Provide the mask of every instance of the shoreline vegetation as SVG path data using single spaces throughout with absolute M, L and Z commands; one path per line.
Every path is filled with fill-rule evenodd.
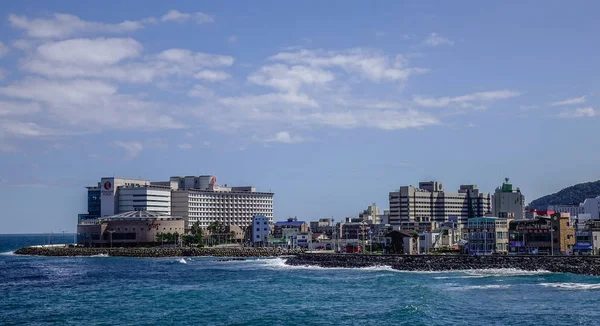
M 485 269 L 516 269 L 530 271 L 545 271 L 559 273 L 569 273 L 600 276 L 600 256 L 490 256 L 444 255 L 373 255 L 351 254 L 315 253 L 305 253 L 298 250 L 286 250 L 279 248 L 202 247 L 141 248 L 94 248 L 59 246 L 31 246 L 14 251 L 16 255 L 56 256 L 101 256 L 155 258 L 164 257 L 233 257 L 240 258 L 263 257 L 287 257 L 285 264 L 293 266 L 315 266 L 327 268 L 359 268 L 383 266 L 389 266 L 393 269 L 405 271 L 443 271 Z

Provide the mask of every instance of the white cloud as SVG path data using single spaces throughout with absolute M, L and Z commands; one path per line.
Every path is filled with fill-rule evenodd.
M 125 59 L 138 57 L 142 50 L 142 44 L 131 38 L 98 38 L 94 39 L 72 39 L 63 41 L 46 43 L 36 48 L 41 59 L 59 63 L 69 63 L 78 66 L 83 66 L 88 65 L 97 66 L 110 65 L 115 64 Z
M 188 150 L 192 148 L 192 145 L 188 143 L 183 143 L 185 144 L 181 144 L 177 145 L 178 148 L 184 150 Z
M 211 142 L 209 141 L 203 141 L 203 145 L 206 146 L 210 146 Z
M 295 52 L 283 52 L 270 57 L 271 60 L 285 62 L 289 64 L 302 64 L 314 67 L 328 68 L 338 68 L 348 72 L 357 72 L 363 77 L 375 82 L 384 81 L 405 81 L 410 75 L 425 73 L 429 69 L 419 68 L 413 68 L 405 67 L 406 60 L 403 56 L 390 57 L 371 49 L 356 48 L 344 51 L 302 50 Z
M 319 105 L 317 101 L 305 94 L 287 93 L 268 93 L 270 94 L 256 95 L 251 95 L 239 97 L 227 97 L 219 99 L 219 102 L 224 105 L 234 107 L 241 107 L 254 108 L 263 106 L 267 106 L 275 104 L 282 104 L 302 106 L 313 107 L 318 107 Z
M 557 115 L 557 117 L 562 118 L 579 118 L 590 117 L 594 117 L 596 116 L 596 112 L 594 108 L 590 107 L 582 107 L 584 108 L 580 108 L 564 110 Z
M 212 67 L 227 66 L 231 66 L 235 60 L 230 56 L 209 54 L 200 52 L 195 52 L 185 49 L 170 49 L 162 52 L 157 56 L 160 59 L 170 62 L 178 63 L 191 66 Z
M 184 136 L 188 138 L 190 138 L 194 137 L 194 133 L 190 132 L 185 132 Z
M 274 137 L 266 139 L 265 142 L 276 142 L 289 144 L 298 143 L 305 141 L 305 139 L 299 136 L 292 136 L 289 132 L 285 131 L 280 131 L 282 132 L 277 132 Z
M 0 42 L 0 58 L 1 58 L 9 52 L 9 48 L 1 41 Z
M 436 33 L 430 33 L 427 39 L 426 38 L 423 42 L 424 45 L 433 46 L 433 47 L 441 45 L 452 45 L 455 43 L 451 40 L 440 36 Z
M 263 66 L 260 70 L 252 74 L 248 78 L 249 81 L 256 84 L 271 87 L 281 91 L 296 93 L 302 85 L 318 85 L 325 84 L 333 80 L 334 76 L 332 73 L 316 67 L 294 66 L 289 66 L 281 64 L 277 64 L 275 65 Z
M 234 35 L 232 35 L 228 37 L 227 40 L 228 43 L 236 43 L 238 40 L 238 36 Z
M 135 21 L 125 21 L 116 24 L 96 22 L 85 21 L 74 15 L 57 13 L 47 18 L 40 18 L 30 19 L 24 16 L 10 14 L 8 18 L 11 26 L 24 30 L 28 36 L 35 38 L 64 38 L 81 33 L 120 33 L 131 32 L 143 28 L 143 23 Z
M 201 12 L 191 13 L 183 13 L 177 10 L 171 10 L 161 17 L 160 20 L 164 22 L 170 21 L 183 22 L 193 19 L 196 23 L 200 24 L 205 23 L 210 23 L 214 22 L 214 18 L 207 14 Z
M 41 107 L 39 103 L 33 102 L 9 101 L 0 100 L 0 117 L 5 116 L 9 116 L 26 115 L 36 113 L 40 111 Z
M 465 107 L 473 107 L 473 102 L 489 102 L 506 99 L 521 95 L 518 92 L 510 90 L 498 90 L 496 91 L 490 91 L 473 93 L 455 97 L 445 97 L 435 98 L 420 96 L 419 95 L 413 96 L 413 102 L 417 105 L 423 107 L 445 107 L 455 105 Z
M 537 109 L 540 107 L 537 105 L 521 105 L 520 108 L 522 110 L 530 110 Z
M 21 68 L 32 73 L 52 78 L 85 78 L 89 77 L 111 79 L 123 82 L 140 83 L 146 83 L 151 82 L 157 78 L 166 78 L 170 76 L 191 78 L 207 67 L 218 67 L 229 66 L 233 64 L 233 57 L 191 51 L 183 49 L 169 49 L 155 55 L 147 55 L 140 58 L 143 46 L 138 42 L 130 38 L 97 38 L 95 39 L 75 39 L 58 42 L 50 42 L 39 46 L 38 50 L 28 56 L 21 61 Z M 224 78 L 225 72 L 217 73 L 206 73 L 206 78 Z
M 96 80 L 82 80 L 54 81 L 36 78 L 29 78 L 0 88 L 0 95 L 8 97 L 39 102 L 45 106 L 45 118 L 54 118 L 58 121 L 82 128 L 98 131 L 102 129 L 129 129 L 133 128 L 140 129 L 157 128 L 161 129 L 180 128 L 182 124 L 175 122 L 173 118 L 161 112 L 164 106 L 137 98 L 131 95 L 119 94 L 117 86 Z
M 4 134 L 3 135 L 19 137 L 36 137 L 49 136 L 58 134 L 57 132 L 51 129 L 42 127 L 35 123 L 31 122 L 24 122 L 9 120 L 0 120 L 0 135 Z
M 231 76 L 231 75 L 223 71 L 209 70 L 204 70 L 199 72 L 194 75 L 195 78 L 200 79 L 211 82 L 218 82 L 226 80 L 232 77 Z
M 202 85 L 197 84 L 188 92 L 188 96 L 192 97 L 209 98 L 213 97 L 215 95 L 214 91 Z
M 561 101 L 553 102 L 549 105 L 554 106 L 562 106 L 573 105 L 582 104 L 586 102 L 586 96 L 581 96 L 581 97 L 566 99 Z
M 136 157 L 140 154 L 143 149 L 143 145 L 139 142 L 135 141 L 116 141 L 115 140 L 114 145 L 121 148 L 125 151 L 125 158 L 128 159 L 132 159 Z

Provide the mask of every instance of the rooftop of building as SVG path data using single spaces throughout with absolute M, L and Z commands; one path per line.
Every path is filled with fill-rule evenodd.
M 285 226 L 283 225 L 292 226 L 300 226 L 304 224 L 306 224 L 306 222 L 302 221 L 277 221 L 279 222 L 275 222 L 275 226 Z
M 182 217 L 168 215 L 155 212 L 143 211 L 132 211 L 118 214 L 111 216 L 99 218 L 100 221 L 105 221 L 126 220 L 181 220 Z

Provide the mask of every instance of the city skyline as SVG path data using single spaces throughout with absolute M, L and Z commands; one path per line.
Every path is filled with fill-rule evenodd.
M 324 216 L 355 216 L 373 202 L 388 210 L 388 193 L 422 181 L 439 180 L 450 190 L 462 184 L 476 184 L 483 193 L 493 193 L 506 177 L 522 190 L 527 202 L 577 183 L 600 179 L 597 168 L 600 156 L 600 138 L 592 136 L 598 127 L 598 63 L 595 59 L 598 3 L 526 2 L 510 7 L 499 3 L 366 3 L 326 2 L 237 4 L 180 2 L 134 1 L 123 3 L 89 3 L 84 7 L 73 1 L 56 2 L 5 3 L 0 11 L 0 158 L 0 196 L 3 208 L 1 233 L 74 231 L 77 214 L 85 210 L 86 186 L 110 176 L 165 180 L 173 175 L 217 175 L 220 184 L 247 185 L 274 192 L 274 220 L 283 220 L 292 215 L 309 221 Z

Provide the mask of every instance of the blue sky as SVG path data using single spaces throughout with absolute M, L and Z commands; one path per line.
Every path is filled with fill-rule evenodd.
M 90 2 L 5 1 L 0 11 L 0 193 L 2 209 L 0 233 L 75 231 L 76 213 L 86 212 L 85 186 L 94 184 L 104 175 L 166 180 L 173 175 L 215 174 L 220 184 L 247 185 L 275 192 L 275 220 L 295 216 L 307 220 L 325 216 L 353 216 L 373 202 L 386 209 L 388 192 L 405 185 L 433 178 L 444 182 L 448 190 L 471 182 L 490 193 L 507 177 L 522 189 L 528 201 L 578 182 L 600 179 L 599 98 L 599 3 L 594 1 L 432 2 L 273 1 L 245 2 L 156 1 Z

